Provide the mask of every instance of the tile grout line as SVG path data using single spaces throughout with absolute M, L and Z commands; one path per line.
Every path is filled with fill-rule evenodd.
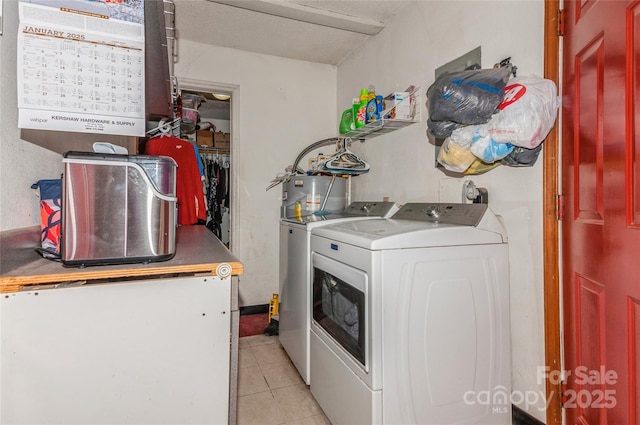
M 277 392 L 293 387 L 299 386 L 299 390 L 290 390 L 291 392 L 302 393 L 310 397 L 317 404 L 310 392 L 310 388 L 304 382 L 295 368 L 289 357 L 284 353 L 285 357 L 280 361 L 268 363 L 263 365 L 259 362 L 254 349 L 256 347 L 275 344 L 280 346 L 278 347 L 284 351 L 278 340 L 272 341 L 265 343 L 259 343 L 255 345 L 250 344 L 258 339 L 253 339 L 251 342 L 247 341 L 247 345 L 243 345 L 242 349 L 250 348 L 251 355 L 253 356 L 259 371 L 268 389 L 250 394 L 246 394 L 237 398 L 253 396 L 269 392 L 269 396 L 276 404 L 274 407 L 279 411 L 278 425 L 296 424 L 305 419 L 317 417 L 320 421 L 317 423 L 323 423 L 330 424 L 321 409 L 319 413 L 303 412 L 297 412 L 303 415 L 294 420 L 286 421 L 285 417 L 291 413 L 287 410 L 282 410 L 281 402 L 287 399 L 281 394 L 277 396 Z M 268 367 L 268 365 L 280 364 L 288 363 L 288 366 L 292 368 L 298 376 L 300 382 L 294 383 L 290 383 L 280 387 L 275 388 L 271 388 L 264 371 L 263 366 Z M 315 419 L 312 423 L 316 423 Z

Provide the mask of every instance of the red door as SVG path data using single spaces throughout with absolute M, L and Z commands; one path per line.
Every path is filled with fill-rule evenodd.
M 565 363 L 563 369 L 568 373 L 567 388 L 563 395 L 568 424 L 640 424 L 640 290 L 640 1 L 583 0 L 565 2 L 565 25 L 563 71 L 562 190 L 565 197 L 565 215 L 562 223 Z

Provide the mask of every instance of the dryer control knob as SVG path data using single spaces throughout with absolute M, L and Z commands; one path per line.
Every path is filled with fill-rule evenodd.
M 425 210 L 426 215 L 432 218 L 437 218 L 440 216 L 440 212 L 437 206 L 433 205 L 430 205 L 426 207 Z

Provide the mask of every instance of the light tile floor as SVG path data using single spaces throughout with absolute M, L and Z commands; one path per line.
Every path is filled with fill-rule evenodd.
M 238 425 L 331 425 L 280 344 L 277 336 L 255 335 L 240 338 L 239 343 L 237 424 Z

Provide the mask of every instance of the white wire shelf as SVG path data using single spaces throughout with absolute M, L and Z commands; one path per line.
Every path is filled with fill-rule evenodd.
M 362 140 L 374 138 L 397 130 L 419 122 L 419 120 L 382 119 L 359 128 L 341 135 L 339 136 L 345 138 L 349 137 L 355 140 Z
M 340 135 L 341 138 L 350 138 L 356 140 L 364 140 L 369 139 L 393 132 L 395 131 L 420 122 L 421 120 L 420 86 L 410 93 L 410 97 L 414 102 L 415 113 L 412 120 L 398 119 L 383 119 L 367 124 L 364 126 Z M 382 116 L 387 116 L 395 107 L 383 112 Z

